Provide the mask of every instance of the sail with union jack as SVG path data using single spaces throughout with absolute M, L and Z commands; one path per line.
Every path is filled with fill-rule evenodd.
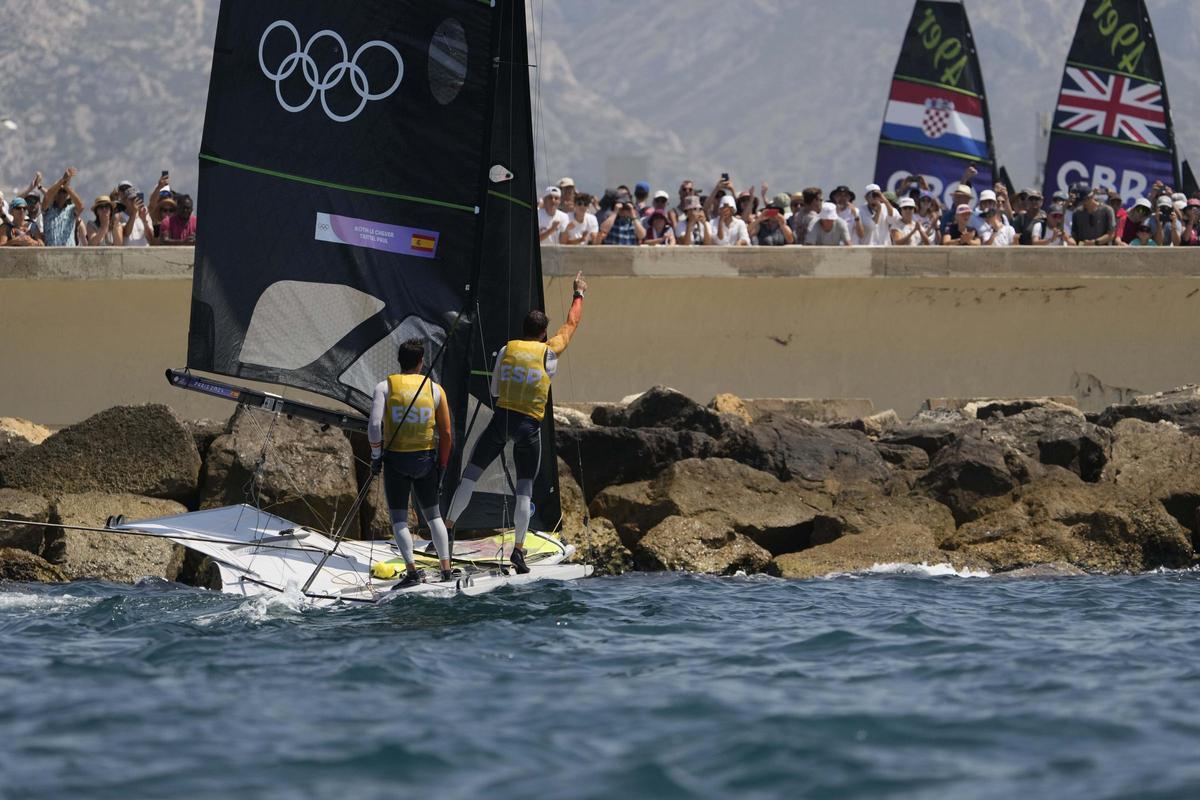
M 1168 149 L 1168 122 L 1164 104 L 1165 93 L 1161 84 L 1110 73 L 1067 65 L 1055 117 L 1055 126 L 1065 131 L 1090 134 L 1129 141 L 1140 145 Z
M 1044 184 L 1045 192 L 1064 191 L 1077 184 L 1114 189 L 1130 205 L 1158 180 L 1171 187 L 1179 187 L 1178 165 L 1168 97 L 1154 33 L 1144 0 L 1086 0 L 1065 66 L 1051 131 Z

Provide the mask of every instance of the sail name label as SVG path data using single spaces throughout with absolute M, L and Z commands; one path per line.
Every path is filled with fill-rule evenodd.
M 957 87 L 969 63 L 969 56 L 964 50 L 962 42 L 956 37 L 943 38 L 943 27 L 939 24 L 932 8 L 925 8 L 925 16 L 917 30 L 920 35 L 920 41 L 925 50 L 932 56 L 932 65 L 935 70 L 944 68 L 939 80 L 944 84 Z
M 1118 70 L 1130 73 L 1136 73 L 1141 58 L 1146 48 L 1146 43 L 1142 35 L 1141 29 L 1137 22 L 1126 22 L 1122 24 L 1119 12 L 1113 6 L 1112 0 L 1101 0 L 1092 16 L 1099 32 L 1109 43 L 1110 54 L 1115 58 L 1121 51 L 1121 57 L 1117 64 Z
M 315 240 L 371 249 L 392 253 L 423 258 L 436 258 L 437 249 L 440 236 L 438 232 L 326 213 L 318 212 L 316 216 Z

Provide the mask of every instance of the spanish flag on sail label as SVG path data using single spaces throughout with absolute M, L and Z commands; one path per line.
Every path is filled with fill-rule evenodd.
M 968 158 L 987 159 L 989 154 L 982 104 L 978 97 L 950 89 L 894 79 L 882 131 L 882 139 L 918 146 Z
M 404 255 L 435 259 L 440 234 L 432 231 L 326 213 L 318 212 L 316 216 L 315 240 L 366 248 Z

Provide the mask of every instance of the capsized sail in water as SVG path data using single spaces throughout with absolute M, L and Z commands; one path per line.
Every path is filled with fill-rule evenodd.
M 1113 188 L 1130 204 L 1159 181 L 1170 187 L 1180 187 L 1176 147 L 1163 71 L 1148 11 L 1143 0 L 1086 0 L 1066 62 L 1051 131 L 1044 183 L 1044 192 L 1068 192 L 1074 183 Z
M 958 0 L 916 0 L 894 73 L 878 146 L 874 181 L 887 190 L 898 190 L 903 180 L 912 175 L 924 176 L 932 193 L 947 205 L 967 166 L 974 166 L 977 172 L 974 182 L 979 188 L 990 188 L 994 182 L 995 160 L 987 98 L 966 10 Z
M 202 147 L 199 193 L 208 211 L 197 247 L 186 370 L 170 370 L 167 377 L 176 385 L 263 409 L 363 431 L 374 385 L 396 369 L 396 348 L 411 337 L 427 342 L 426 364 L 451 401 L 457 455 L 447 476 L 444 497 L 453 491 L 461 460 L 492 416 L 488 376 L 496 352 L 519 333 L 523 315 L 544 305 L 537 233 L 524 0 L 310 2 L 225 0 L 220 9 Z M 390 545 L 344 542 L 339 531 L 316 532 L 250 507 L 236 506 L 145 523 L 120 523 L 118 530 L 203 531 L 222 542 L 180 542 L 206 553 L 218 565 L 225 590 L 243 594 L 281 590 L 291 580 L 321 599 L 380 588 L 369 559 L 392 560 Z M 479 481 L 472 504 L 458 521 L 460 528 L 504 529 L 512 524 L 510 456 Z M 535 483 L 532 530 L 554 530 L 560 522 L 556 469 L 545 469 Z M 355 412 L 338 412 L 231 384 L 209 374 L 299 388 L 343 402 Z M 588 568 L 560 565 L 571 549 L 560 543 L 532 562 L 533 576 L 581 577 Z M 543 464 L 554 464 L 553 414 L 544 415 Z M 468 558 L 459 562 L 476 588 L 492 567 Z M 249 225 L 245 204 L 232 198 L 258 198 L 266 216 Z

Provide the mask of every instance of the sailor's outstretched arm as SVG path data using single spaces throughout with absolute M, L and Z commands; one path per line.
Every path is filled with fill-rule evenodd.
M 547 345 L 556 355 L 560 354 L 565 350 L 579 325 L 582 317 L 583 298 L 587 290 L 587 284 L 583 277 L 581 272 L 578 272 L 573 284 L 574 292 L 573 300 L 565 322 L 551 339 L 547 340 Z

